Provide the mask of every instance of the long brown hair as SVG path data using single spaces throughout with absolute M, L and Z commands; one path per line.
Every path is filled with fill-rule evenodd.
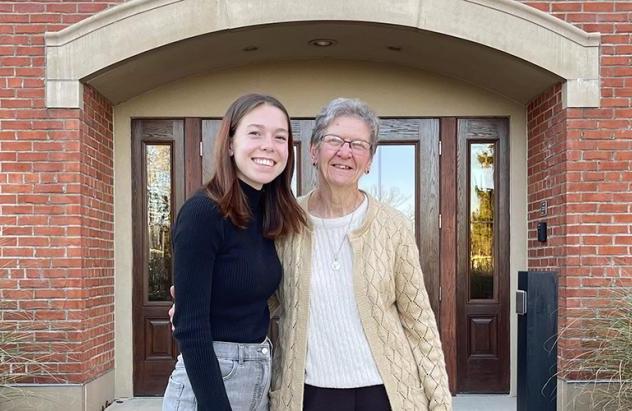
M 212 177 L 206 185 L 206 189 L 210 198 L 217 203 L 220 212 L 236 226 L 244 229 L 253 216 L 245 196 L 239 184 L 236 167 L 233 157 L 229 153 L 230 144 L 238 126 L 243 117 L 259 106 L 266 104 L 280 109 L 286 115 L 288 132 L 288 161 L 282 173 L 263 187 L 263 233 L 266 238 L 274 239 L 292 233 L 297 233 L 306 223 L 306 217 L 304 212 L 297 202 L 291 190 L 291 182 L 294 163 L 293 137 L 288 113 L 284 106 L 275 98 L 271 96 L 258 94 L 248 94 L 240 97 L 230 105 L 223 119 L 215 141 L 214 154 L 214 169 Z

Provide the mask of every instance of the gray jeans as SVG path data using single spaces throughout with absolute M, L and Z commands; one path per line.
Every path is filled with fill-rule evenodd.
M 223 342 L 214 342 L 213 346 L 219 363 L 225 388 L 233 411 L 268 411 L 268 393 L 270 385 L 271 371 L 271 344 L 268 338 L 263 342 L 259 344 L 247 344 Z M 197 403 L 183 362 L 182 355 L 179 355 L 175 368 L 171 375 L 164 395 L 162 407 L 162 411 L 197 411 Z

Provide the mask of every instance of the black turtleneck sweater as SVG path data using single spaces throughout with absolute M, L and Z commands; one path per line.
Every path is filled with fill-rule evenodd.
M 175 328 L 174 335 L 182 353 L 187 373 L 197 400 L 198 410 L 231 410 L 218 363 L 213 347 L 213 341 L 220 341 L 244 343 L 259 343 L 265 339 L 270 321 L 267 300 L 277 288 L 281 278 L 282 269 L 275 250 L 273 241 L 262 237 L 262 193 L 240 181 L 240 186 L 247 198 L 253 217 L 246 229 L 240 229 L 221 215 L 217 206 L 202 190 L 186 201 L 179 212 L 174 229 L 173 241 L 176 300 L 176 309 L 173 321 Z

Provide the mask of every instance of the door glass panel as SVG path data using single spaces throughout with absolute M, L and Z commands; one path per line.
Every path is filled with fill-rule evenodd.
M 148 276 L 147 295 L 148 301 L 170 301 L 169 288 L 171 284 L 171 249 L 170 245 L 172 205 L 172 145 L 147 144 L 146 149 L 146 174 L 147 178 L 146 199 L 148 239 L 147 244 L 149 257 L 147 270 Z
M 293 146 L 294 156 L 294 167 L 292 175 L 291 188 L 294 196 L 298 197 L 300 194 L 298 188 L 299 183 L 297 174 L 300 169 L 300 143 L 295 142 Z
M 377 150 L 372 162 L 370 173 L 362 177 L 359 185 L 361 189 L 369 193 L 379 200 L 392 206 L 400 211 L 414 224 L 415 220 L 415 193 L 416 181 L 415 158 L 416 151 L 415 146 L 410 144 L 406 145 L 380 145 Z
M 470 299 L 494 299 L 494 204 L 495 145 L 491 143 L 478 143 L 470 145 L 470 198 L 469 202 L 470 208 L 470 242 L 469 262 L 470 276 Z

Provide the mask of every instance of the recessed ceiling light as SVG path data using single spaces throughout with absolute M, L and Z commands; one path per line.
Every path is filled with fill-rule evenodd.
M 241 50 L 247 52 L 254 51 L 258 50 L 258 47 L 256 46 L 249 46 L 245 47 Z
M 309 41 L 309 44 L 313 46 L 320 47 L 327 47 L 335 45 L 337 43 L 335 40 L 331 39 L 314 39 Z

